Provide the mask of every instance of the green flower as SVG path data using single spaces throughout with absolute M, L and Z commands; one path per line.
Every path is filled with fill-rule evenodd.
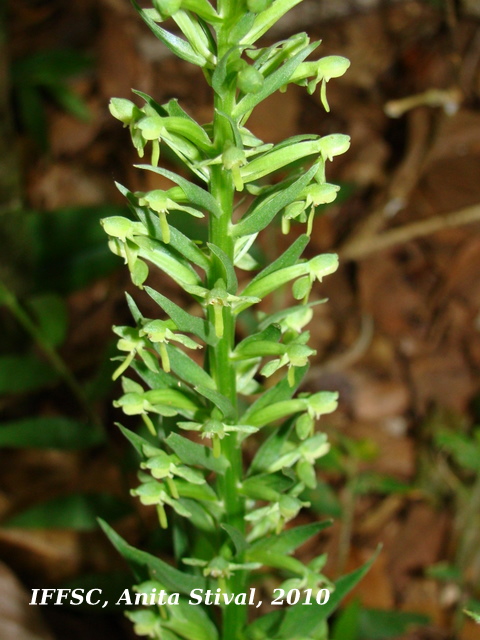
M 163 369 L 166 373 L 170 372 L 170 362 L 168 352 L 166 346 L 169 342 L 173 341 L 177 342 L 190 349 L 197 349 L 203 347 L 184 334 L 173 332 L 176 327 L 172 320 L 165 321 L 159 320 L 147 320 L 143 325 L 139 332 L 139 336 L 147 336 L 151 343 L 159 344 L 159 350 Z
M 179 515 L 187 518 L 191 517 L 191 513 L 183 505 L 180 501 L 169 494 L 163 484 L 151 479 L 148 474 L 139 473 L 139 477 L 141 484 L 136 488 L 130 491 L 131 495 L 139 498 L 140 502 L 146 506 L 156 506 L 158 516 L 161 527 L 167 529 L 168 525 L 165 509 L 165 505 L 169 506 Z
M 199 286 L 193 285 L 184 285 L 185 290 L 195 296 L 202 297 L 204 306 L 212 306 L 214 311 L 214 324 L 216 336 L 222 339 L 224 331 L 223 308 L 228 307 L 235 309 L 242 306 L 242 309 L 261 300 L 254 296 L 239 296 L 229 293 L 223 280 L 219 279 L 211 290 Z
M 176 424 L 184 430 L 195 431 L 201 434 L 202 439 L 208 439 L 212 441 L 214 457 L 218 458 L 221 452 L 220 447 L 220 441 L 232 433 L 237 433 L 241 434 L 245 437 L 259 430 L 255 427 L 244 425 L 229 425 L 224 423 L 217 419 L 211 418 L 202 423 L 198 422 L 180 422 Z
M 204 214 L 192 207 L 181 204 L 172 198 L 173 193 L 178 193 L 178 187 L 167 191 L 161 190 L 155 190 L 145 193 L 137 193 L 135 194 L 139 199 L 140 206 L 146 206 L 159 214 L 159 219 L 162 235 L 162 239 L 167 245 L 170 241 L 170 229 L 167 220 L 167 214 L 172 210 L 185 212 L 195 217 L 200 218 L 204 217 Z

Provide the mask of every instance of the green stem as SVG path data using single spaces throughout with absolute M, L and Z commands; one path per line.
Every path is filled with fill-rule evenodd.
M 245 533 L 245 511 L 244 498 L 237 492 L 243 476 L 242 452 L 234 436 L 221 440 L 221 453 L 230 461 L 230 466 L 224 475 L 218 478 L 217 489 L 225 509 L 225 523 L 235 527 L 241 532 Z M 234 245 L 230 232 L 235 191 L 231 174 L 221 166 L 213 166 L 210 184 L 210 191 L 221 207 L 222 215 L 217 218 L 211 216 L 209 224 L 209 241 L 218 247 L 233 261 Z M 223 308 L 223 333 L 215 347 L 209 347 L 208 360 L 210 372 L 216 382 L 218 390 L 230 400 L 233 406 L 237 407 L 236 378 L 234 364 L 230 357 L 234 346 L 235 332 L 235 315 L 230 307 Z M 246 621 L 246 607 L 232 603 L 223 609 L 223 640 L 239 640 Z M 221 151 L 224 147 L 226 141 L 231 139 L 232 133 L 221 118 L 214 117 L 214 138 L 217 148 Z M 235 594 L 245 591 L 245 577 L 243 572 L 235 572 L 227 581 L 228 590 Z M 210 284 L 211 289 L 223 273 L 221 264 L 215 256 Z M 228 100 L 222 101 L 217 100 L 216 109 L 229 113 L 234 98 L 230 95 Z M 209 308 L 210 320 L 214 323 L 214 308 Z
M 86 397 L 82 388 L 70 370 L 55 349 L 50 345 L 41 332 L 22 307 L 13 293 L 3 282 L 0 282 L 0 300 L 8 307 L 12 314 L 32 338 L 42 351 L 52 367 L 59 375 L 68 387 L 91 422 L 96 426 L 103 430 L 103 426 L 90 405 Z

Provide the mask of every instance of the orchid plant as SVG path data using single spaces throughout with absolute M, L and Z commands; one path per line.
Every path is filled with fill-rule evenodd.
M 172 602 L 128 612 L 137 634 L 164 640 L 234 640 L 327 639 L 327 619 L 345 593 L 360 579 L 365 567 L 333 583 L 321 573 L 326 559 L 323 553 L 306 565 L 292 555 L 298 547 L 327 526 L 322 521 L 295 527 L 288 525 L 308 504 L 302 494 L 316 486 L 315 462 L 330 449 L 325 434 L 315 428 L 318 418 L 335 410 L 338 394 L 329 391 L 310 393 L 299 390 L 314 351 L 305 328 L 314 315 L 316 284 L 337 269 L 338 259 L 333 253 L 302 259 L 312 231 L 316 207 L 335 200 L 339 187 L 326 181 L 327 163 L 350 147 L 348 135 L 297 135 L 275 144 L 262 141 L 246 127 L 253 109 L 277 90 L 285 91 L 290 83 L 304 86 L 310 94 L 317 90 L 327 112 L 326 83 L 346 72 L 350 61 L 334 54 L 313 61 L 311 57 L 319 45 L 302 32 L 270 45 L 262 36 L 301 0 L 155 0 L 149 9 L 132 2 L 154 35 L 179 58 L 200 67 L 213 93 L 212 122 L 200 125 L 174 99 L 162 105 L 137 90 L 135 100 L 112 98 L 110 113 L 128 128 L 138 154 L 151 160 L 139 165 L 139 171 L 154 172 L 171 183 L 170 188 L 136 193 L 118 184 L 129 204 L 133 217 L 112 217 L 102 220 L 112 251 L 126 261 L 133 283 L 148 294 L 158 306 L 159 318 L 145 317 L 131 296 L 127 296 L 134 327 L 115 327 L 121 356 L 114 377 L 122 380 L 123 394 L 115 404 L 128 416 L 139 416 L 146 426 L 143 435 L 119 426 L 139 455 L 139 484 L 131 493 L 157 510 L 159 527 L 170 530 L 176 567 L 131 546 L 104 522 L 104 530 L 134 570 L 139 594 L 176 593 Z M 282 589 L 300 591 L 299 601 L 249 621 L 247 601 L 237 597 L 262 580 L 273 571 Z M 285 235 L 294 221 L 304 229 L 281 255 L 262 269 L 252 253 L 257 237 L 278 220 Z M 159 270 L 180 287 L 191 302 L 187 310 L 147 284 L 150 269 Z M 184 234 L 171 222 L 171 212 L 206 219 L 208 242 Z M 291 286 L 293 305 L 267 314 L 266 297 Z M 179 160 L 179 173 L 158 166 L 162 147 L 168 147 Z M 194 591 L 218 594 L 218 607 L 192 603 L 188 596 Z M 247 337 L 238 337 L 242 313 L 256 326 Z M 244 442 L 252 437 L 257 446 L 254 456 L 244 456 Z M 329 589 L 328 602 L 314 601 L 320 590 Z

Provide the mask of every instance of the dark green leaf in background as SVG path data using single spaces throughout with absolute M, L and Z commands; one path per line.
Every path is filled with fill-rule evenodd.
M 34 417 L 5 423 L 0 425 L 0 447 L 71 450 L 82 449 L 98 445 L 104 441 L 103 433 L 98 429 L 84 423 L 64 417 Z
M 43 388 L 52 384 L 58 380 L 58 376 L 48 364 L 31 355 L 10 355 L 0 357 L 0 394 L 28 392 Z
M 131 510 L 130 506 L 116 497 L 109 494 L 102 493 L 94 494 L 75 493 L 70 495 L 57 497 L 45 502 L 38 504 L 7 520 L 3 526 L 19 528 L 42 529 L 73 529 L 79 531 L 86 531 L 98 528 L 98 517 L 114 521 L 128 514 Z

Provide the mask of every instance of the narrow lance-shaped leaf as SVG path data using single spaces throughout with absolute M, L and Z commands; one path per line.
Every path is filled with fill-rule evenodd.
M 285 531 L 279 534 L 257 540 L 251 543 L 249 549 L 249 557 L 253 558 L 256 553 L 266 552 L 283 554 L 285 555 L 293 553 L 299 547 L 306 542 L 312 537 L 330 526 L 333 522 L 326 521 L 299 526 Z
M 227 533 L 231 539 L 235 547 L 236 555 L 241 556 L 246 549 L 248 545 L 246 541 L 245 537 L 237 528 L 225 523 L 221 525 Z
M 215 335 L 213 326 L 205 320 L 197 316 L 193 316 L 176 304 L 155 290 L 147 286 L 145 290 L 151 297 L 169 316 L 173 320 L 179 331 L 192 333 L 208 344 L 213 345 L 219 341 Z
M 246 410 L 241 419 L 242 424 L 250 424 L 250 419 L 252 415 L 276 403 L 290 399 L 294 394 L 304 376 L 308 370 L 308 366 L 295 368 L 295 384 L 291 387 L 286 379 L 284 379 L 280 382 L 266 391 Z
M 216 57 L 214 52 L 216 49 L 215 43 L 210 35 L 207 34 L 207 29 L 204 29 L 199 18 L 193 12 L 182 10 L 177 11 L 172 17 L 177 26 L 184 35 L 194 51 L 205 59 L 204 70 L 214 68 L 216 61 Z
M 253 208 L 251 212 L 239 221 L 232 229 L 232 233 L 235 237 L 239 237 L 256 233 L 266 228 L 278 213 L 285 207 L 293 202 L 310 182 L 313 178 L 318 168 L 317 163 L 304 174 L 289 186 L 279 191 L 272 196 L 268 197 L 261 201 Z
M 295 6 L 303 0 L 275 0 L 263 11 L 261 11 L 255 20 L 251 29 L 247 35 L 241 42 L 247 44 L 252 44 L 263 35 L 283 16 Z
M 180 58 L 198 66 L 204 66 L 205 62 L 204 58 L 196 53 L 189 43 L 159 26 L 151 17 L 148 11 L 140 7 L 136 0 L 132 0 L 132 4 L 153 33 L 161 42 L 176 55 Z
M 139 455 L 143 456 L 143 447 L 148 446 L 146 447 L 152 446 L 151 442 L 140 436 L 134 432 L 124 427 L 120 424 L 116 423 L 119 428 L 123 434 L 129 441 L 134 447 Z
M 186 465 L 197 465 L 218 473 L 223 474 L 230 464 L 225 458 L 221 457 L 215 458 L 211 449 L 205 446 L 196 443 L 175 433 L 171 433 L 165 442 L 178 456 Z
M 265 472 L 270 466 L 281 454 L 285 444 L 288 440 L 293 429 L 294 421 L 292 417 L 283 423 L 280 428 L 276 429 L 262 444 L 257 451 L 253 460 L 248 470 L 248 475 L 251 476 L 260 473 Z
M 240 169 L 242 180 L 246 183 L 256 181 L 263 177 L 271 174 L 278 170 L 302 159 L 312 156 L 317 156 L 320 152 L 320 139 L 315 139 L 306 141 L 293 143 L 289 145 L 282 144 L 279 148 L 274 148 L 255 158 Z
M 192 203 L 203 208 L 212 213 L 215 217 L 219 217 L 221 214 L 220 206 L 209 192 L 175 173 L 162 168 L 149 165 L 136 165 L 140 168 L 146 170 L 151 171 L 169 179 L 182 188 L 186 195 Z
M 306 234 L 303 234 L 298 237 L 282 255 L 267 266 L 251 280 L 250 285 L 255 285 L 258 281 L 274 272 L 287 268 L 296 264 L 308 244 L 310 239 Z
M 204 397 L 211 401 L 221 412 L 225 420 L 230 420 L 234 419 L 235 415 L 235 410 L 231 402 L 227 397 L 215 390 L 201 385 L 197 385 L 194 389 Z
M 175 281 L 182 286 L 183 284 L 196 285 L 201 283 L 199 276 L 190 265 L 175 254 L 163 244 L 150 238 L 144 237 L 139 237 L 135 239 L 139 247 L 139 256 L 147 260 L 162 270 Z
M 194 387 L 201 385 L 209 389 L 215 389 L 216 384 L 208 373 L 186 354 L 175 346 L 168 344 L 166 348 L 171 366 L 171 370 L 183 380 Z
M 315 606 L 309 607 L 294 605 L 286 609 L 285 617 L 281 625 L 279 638 L 289 640 L 294 637 L 299 627 L 307 634 L 315 628 L 321 620 L 326 619 L 333 613 L 343 599 L 358 583 L 368 571 L 380 552 L 379 547 L 370 560 L 364 565 L 358 569 L 338 579 L 335 583 L 335 589 L 330 595 L 328 602 L 324 605 L 316 607 Z
M 224 277 L 226 288 L 229 293 L 236 293 L 238 287 L 238 283 L 233 263 L 227 255 L 218 247 L 212 243 L 208 243 L 208 246 L 211 252 L 217 257 L 221 264 L 223 268 L 224 273 Z
M 158 558 L 146 552 L 137 549 L 128 544 L 118 533 L 105 522 L 100 519 L 99 521 L 100 525 L 112 543 L 136 574 L 137 580 L 141 580 L 151 576 L 158 580 L 169 592 L 176 592 L 187 595 L 194 589 L 200 589 L 203 591 L 206 587 L 206 580 L 199 576 L 190 575 L 178 570 L 162 561 Z

